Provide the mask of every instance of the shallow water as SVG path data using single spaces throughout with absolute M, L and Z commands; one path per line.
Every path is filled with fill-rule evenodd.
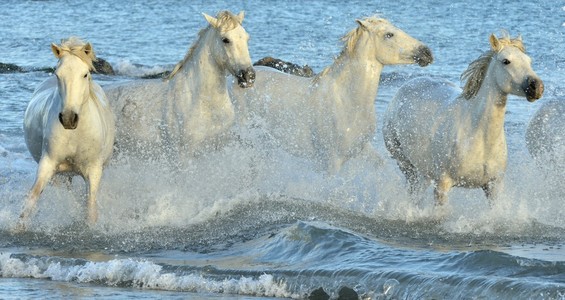
M 320 287 L 335 299 L 342 287 L 349 287 L 367 299 L 565 299 L 565 229 L 563 167 L 551 171 L 539 169 L 526 150 L 524 136 L 527 121 L 544 101 L 562 99 L 565 94 L 565 4 L 555 1 L 520 1 L 508 4 L 485 1 L 445 3 L 431 0 L 414 3 L 351 1 L 326 1 L 265 3 L 242 1 L 193 2 L 157 1 L 125 5 L 111 1 L 95 1 L 87 7 L 76 1 L 55 2 L 7 1 L 0 3 L 0 62 L 16 64 L 28 72 L 0 73 L 0 276 L 0 294 L 16 298 L 158 298 L 304 298 Z M 26 150 L 22 130 L 22 116 L 34 88 L 51 74 L 39 70 L 56 65 L 49 44 L 74 34 L 89 40 L 99 56 L 111 62 L 118 76 L 93 76 L 101 85 L 125 81 L 167 70 L 183 57 L 199 30 L 207 24 L 200 12 L 211 14 L 223 9 L 247 11 L 244 26 L 251 36 L 249 47 L 253 61 L 270 55 L 302 65 L 307 64 L 319 73 L 343 48 L 338 39 L 356 25 L 353 20 L 378 13 L 432 48 L 435 60 L 429 67 L 405 66 L 385 67 L 376 101 L 378 129 L 373 142 L 385 163 L 377 170 L 363 158 L 351 159 L 337 176 L 329 177 L 314 170 L 312 163 L 271 146 L 249 147 L 235 142 L 219 152 L 212 152 L 192 161 L 183 171 L 173 173 L 164 165 L 118 156 L 106 170 L 99 195 L 100 222 L 92 229 L 84 226 L 84 183 L 77 177 L 70 188 L 50 186 L 44 192 L 28 233 L 12 233 L 24 197 L 33 182 L 37 165 Z M 380 125 L 382 113 L 399 86 L 411 78 L 424 75 L 447 79 L 459 84 L 459 77 L 468 64 L 488 48 L 488 35 L 501 29 L 522 34 L 535 71 L 545 82 L 544 98 L 533 104 L 516 97 L 510 97 L 506 118 L 509 158 L 504 190 L 492 209 L 480 190 L 454 189 L 450 194 L 450 215 L 441 222 L 434 219 L 431 188 L 422 204 L 417 206 L 407 194 L 403 177 L 383 146 Z M 261 146 L 262 133 L 246 132 L 244 137 Z

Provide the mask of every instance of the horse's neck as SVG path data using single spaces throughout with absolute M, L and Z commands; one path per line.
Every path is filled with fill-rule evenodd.
M 190 97 L 192 102 L 206 102 L 212 105 L 211 101 L 222 101 L 228 100 L 226 71 L 217 64 L 214 59 L 213 54 L 207 44 L 208 33 L 201 38 L 191 58 L 185 62 L 180 72 L 175 75 L 172 80 L 175 81 L 176 90 L 180 93 L 179 97 Z M 182 88 L 177 88 L 179 84 Z
M 331 66 L 328 72 L 324 77 L 319 80 L 324 81 L 328 81 L 329 84 L 337 85 L 341 87 L 333 90 L 338 90 L 342 91 L 343 95 L 339 95 L 342 101 L 350 104 L 355 107 L 361 107 L 369 109 L 373 108 L 374 101 L 376 97 L 381 73 L 383 68 L 382 64 L 375 60 L 360 59 L 365 56 L 356 52 L 353 56 L 345 55 L 337 59 L 333 66 Z
M 104 119 L 105 112 L 110 111 L 109 103 L 108 103 L 104 93 L 99 85 L 93 82 L 91 82 L 90 92 L 87 99 L 84 103 L 81 109 L 81 113 L 88 116 L 92 118 L 96 117 L 96 118 L 101 120 Z
M 465 99 L 460 99 L 463 101 L 468 101 L 471 107 L 468 111 L 471 115 L 473 127 L 477 130 L 483 131 L 486 138 L 490 138 L 495 139 L 504 138 L 504 124 L 506 108 L 507 95 L 500 90 L 494 81 L 487 81 L 488 78 L 494 78 L 487 73 L 485 80 L 475 97 L 467 100 Z

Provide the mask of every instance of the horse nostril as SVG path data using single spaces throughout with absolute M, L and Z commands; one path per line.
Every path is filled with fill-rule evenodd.
M 63 118 L 63 114 L 61 113 L 59 113 L 58 117 L 61 124 L 64 125 Z
M 75 126 L 78 124 L 78 120 L 79 118 L 78 114 L 74 113 L 73 112 L 73 117 L 72 122 L 73 126 L 77 127 Z

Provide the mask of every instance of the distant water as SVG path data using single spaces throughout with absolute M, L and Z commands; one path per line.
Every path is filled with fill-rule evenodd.
M 565 99 L 565 3 L 558 1 L 411 1 L 281 1 L 264 3 L 255 1 L 150 1 L 129 3 L 101 0 L 85 4 L 78 1 L 11 1 L 0 1 L 0 62 L 14 64 L 22 69 L 0 75 L 0 298 L 157 298 L 208 299 L 306 298 L 320 288 L 334 300 L 348 290 L 366 299 L 565 299 L 565 192 L 563 168 L 553 172 L 539 169 L 527 153 L 524 140 L 525 124 L 544 101 Z M 379 14 L 431 47 L 436 61 L 426 69 L 415 66 L 385 67 L 376 103 L 378 130 L 373 142 L 386 163 L 377 171 L 361 158 L 348 162 L 340 174 L 331 178 L 313 170 L 311 163 L 276 148 L 251 148 L 236 143 L 219 152 L 207 153 L 181 172 L 171 173 L 165 166 L 118 156 L 105 172 L 99 196 L 100 221 L 92 230 L 84 225 L 84 183 L 77 177 L 70 188 L 50 185 L 42 195 L 30 232 L 15 234 L 10 231 L 19 214 L 22 202 L 35 177 L 36 164 L 24 146 L 21 118 L 34 88 L 51 74 L 40 70 L 57 64 L 48 45 L 74 34 L 90 41 L 99 56 L 111 62 L 118 76 L 93 76 L 101 85 L 131 80 L 171 69 L 185 54 L 200 29 L 207 25 L 201 13 L 213 14 L 224 9 L 246 12 L 244 25 L 251 37 L 249 44 L 253 62 L 269 55 L 320 70 L 342 51 L 339 38 L 357 25 L 354 19 Z M 410 200 L 401 174 L 383 146 L 380 125 L 382 113 L 399 86 L 411 78 L 424 75 L 459 82 L 459 76 L 488 46 L 488 36 L 503 29 L 522 35 L 535 70 L 544 81 L 546 90 L 542 99 L 534 104 L 511 96 L 505 123 L 509 146 L 509 161 L 504 190 L 492 209 L 480 190 L 454 189 L 450 195 L 451 214 L 442 222 L 432 219 L 432 189 L 420 207 Z M 260 140 L 259 132 L 249 132 L 247 138 Z

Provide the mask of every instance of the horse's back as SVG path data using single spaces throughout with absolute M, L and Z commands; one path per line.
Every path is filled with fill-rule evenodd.
M 426 161 L 430 161 L 431 149 L 434 137 L 440 125 L 444 120 L 445 116 L 444 112 L 460 91 L 458 87 L 446 80 L 439 80 L 425 77 L 411 80 L 402 86 L 389 104 L 383 118 L 383 136 L 387 150 L 397 159 L 401 159 L 423 169 Z
M 562 166 L 565 166 L 565 102 L 562 100 L 552 100 L 544 103 L 536 112 L 528 124 L 526 132 L 526 144 L 531 155 L 537 159 L 549 159 L 552 163 L 556 163 Z
M 269 67 L 255 66 L 256 80 L 253 87 L 248 89 L 242 89 L 234 85 L 230 89 L 232 99 L 235 103 L 238 118 L 247 121 L 261 119 L 262 124 L 266 125 L 270 133 L 285 147 L 291 152 L 298 155 L 312 155 L 313 151 L 311 126 L 318 121 L 313 119 L 319 112 L 319 104 L 310 92 L 310 88 L 312 84 L 312 78 L 302 77 L 285 73 Z
M 164 88 L 165 84 L 162 79 L 148 79 L 104 86 L 104 91 L 114 114 L 116 119 L 116 142 L 121 149 L 136 150 L 140 144 L 149 143 L 153 143 L 160 135 L 159 127 L 162 116 L 162 108 L 164 96 L 166 97 Z M 149 150 L 151 147 L 143 147 Z
M 134 105 L 138 106 L 143 110 L 148 110 L 155 105 L 158 100 L 163 97 L 162 92 L 163 79 L 145 79 L 143 80 L 136 80 L 122 83 L 106 85 L 103 89 L 109 102 L 118 120 L 122 115 L 127 114 L 127 105 Z
M 434 117 L 442 110 L 454 100 L 461 90 L 451 82 L 444 80 L 439 80 L 426 77 L 413 79 L 409 81 L 400 88 L 388 106 L 384 116 L 384 121 L 388 131 L 397 128 L 419 126 L 429 122 L 437 121 Z
M 247 118 L 257 116 L 267 118 L 282 110 L 289 110 L 298 104 L 297 100 L 305 98 L 306 89 L 312 79 L 285 73 L 269 67 L 259 66 L 255 66 L 256 79 L 253 87 L 248 89 L 243 89 L 234 84 L 230 85 L 230 93 L 235 104 L 239 114 L 245 114 Z

